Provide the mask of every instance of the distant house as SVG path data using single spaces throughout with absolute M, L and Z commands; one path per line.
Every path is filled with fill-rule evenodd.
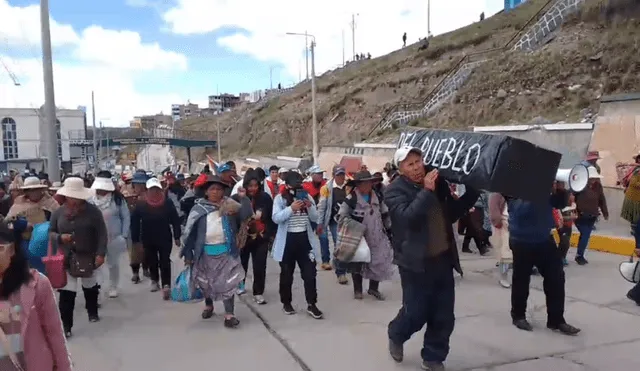
M 525 2 L 527 1 L 525 0 L 504 0 L 504 10 L 507 11 L 508 11 L 516 7 Z

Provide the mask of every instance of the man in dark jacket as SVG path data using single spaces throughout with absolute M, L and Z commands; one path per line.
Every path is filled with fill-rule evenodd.
M 548 201 L 536 202 L 507 198 L 509 218 L 510 247 L 513 253 L 513 272 L 511 298 L 511 315 L 514 326 L 524 331 L 532 331 L 533 327 L 526 319 L 526 310 L 529 291 L 530 279 L 533 267 L 537 267 L 539 272 L 542 276 L 547 309 L 547 328 L 568 335 L 577 335 L 581 330 L 566 323 L 564 316 L 565 288 L 565 277 L 563 267 L 563 257 L 551 234 L 556 225 L 553 216 L 553 209 L 563 209 L 566 205 L 568 198 L 566 191 L 557 189 L 555 185 Z
M 403 293 L 403 304 L 398 314 L 388 325 L 389 351 L 395 362 L 401 362 L 403 358 L 403 344 L 415 333 L 427 325 L 422 352 L 423 370 L 444 370 L 443 364 L 449 352 L 449 340 L 454 328 L 454 283 L 453 268 L 462 275 L 452 224 L 474 205 L 479 193 L 467 186 L 467 192 L 458 200 L 453 199 L 447 182 L 443 179 L 439 179 L 437 170 L 426 171 L 421 151 L 417 148 L 403 147 L 396 151 L 394 160 L 399 169 L 400 176 L 385 189 L 384 195 L 392 223 L 394 262 L 399 268 Z

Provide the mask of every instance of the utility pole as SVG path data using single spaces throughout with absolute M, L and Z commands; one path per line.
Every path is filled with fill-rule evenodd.
M 310 79 L 309 78 L 309 60 L 308 56 L 309 52 L 308 41 L 308 34 L 306 30 L 305 32 L 305 54 L 306 74 L 306 80 Z
M 352 61 L 355 61 L 356 56 L 355 37 L 355 27 L 356 29 L 355 18 L 356 14 L 352 14 L 352 20 L 351 24 L 352 32 Z
M 93 120 L 92 118 L 93 130 L 93 164 L 92 164 L 94 169 L 97 169 L 98 165 L 98 161 L 97 156 L 98 156 L 97 143 L 97 138 L 96 117 L 94 93 L 93 90 L 91 94 L 92 108 L 92 114 Z
M 427 21 L 428 33 L 427 38 L 431 37 L 430 22 L 430 0 L 427 0 Z
M 311 89 L 312 111 L 312 149 L 314 165 L 318 165 L 318 138 L 317 127 L 316 104 L 316 92 L 315 69 L 315 36 L 312 40 L 310 48 L 311 56 Z
M 44 94 L 45 99 L 44 110 L 44 125 L 47 136 L 44 143 L 48 143 L 47 150 L 47 169 L 51 182 L 60 182 L 60 168 L 57 150 L 56 110 L 52 60 L 52 52 L 50 28 L 49 7 L 48 0 L 41 0 L 40 5 L 41 37 L 43 60 Z
M 217 151 L 218 163 L 221 164 L 222 164 L 221 152 L 220 131 L 220 120 L 217 120 L 217 139 L 216 143 Z
M 345 64 L 345 33 L 343 28 L 342 33 L 342 65 L 344 68 Z

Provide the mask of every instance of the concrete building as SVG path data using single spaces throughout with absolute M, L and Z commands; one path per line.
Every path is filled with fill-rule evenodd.
M 242 102 L 241 97 L 230 94 L 223 94 L 219 95 L 213 95 L 208 97 L 209 102 L 207 106 L 211 109 L 221 112 L 227 111 L 238 105 Z
M 249 102 L 254 103 L 260 101 L 265 95 L 265 91 L 263 90 L 256 90 L 249 94 Z
M 134 119 L 130 121 L 130 127 L 133 128 L 141 128 L 142 126 L 141 121 L 141 117 L 134 117 Z
M 147 129 L 151 129 L 156 128 L 163 125 L 169 127 L 171 127 L 173 123 L 173 118 L 169 115 L 165 115 L 162 113 L 154 115 L 149 115 L 133 118 L 140 120 L 140 125 L 139 127 Z
M 45 167 L 47 154 L 46 143 L 40 143 L 46 136 L 43 110 L 29 108 L 0 108 L 0 128 L 2 132 L 2 140 L 0 154 L 0 171 L 6 171 L 12 168 L 24 168 L 28 166 L 39 171 Z M 87 124 L 85 111 L 78 109 L 57 109 L 57 133 L 58 137 L 57 150 L 61 166 L 65 170 L 71 171 L 71 162 L 75 160 L 84 160 L 87 155 L 86 151 L 79 147 L 70 147 L 70 138 L 71 132 L 75 136 L 82 132 L 86 138 Z
M 192 117 L 200 117 L 200 110 L 199 105 L 189 102 L 186 104 L 176 104 L 172 105 L 171 117 L 174 122 L 186 119 Z

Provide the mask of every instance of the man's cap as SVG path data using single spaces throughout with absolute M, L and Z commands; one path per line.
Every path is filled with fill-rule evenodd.
M 163 188 L 159 179 L 155 178 L 151 178 L 146 181 L 146 188 L 148 189 L 155 188 L 153 187 L 162 189 Z
M 279 167 L 278 173 L 281 174 L 286 173 L 288 172 L 287 168 L 281 167 L 280 169 Z
M 337 165 L 333 167 L 333 171 L 332 172 L 334 176 L 339 175 L 341 175 L 346 174 L 346 170 L 344 167 Z
M 404 161 L 410 153 L 415 153 L 421 156 L 422 156 L 422 152 L 419 148 L 408 146 L 404 146 L 398 149 L 397 149 L 394 155 L 394 164 L 399 167 L 400 162 Z
M 217 173 L 220 174 L 227 171 L 231 171 L 232 169 L 230 165 L 228 164 L 223 164 L 217 168 Z
M 325 172 L 317 165 L 312 165 L 307 171 L 307 173 L 312 174 L 321 174 Z

